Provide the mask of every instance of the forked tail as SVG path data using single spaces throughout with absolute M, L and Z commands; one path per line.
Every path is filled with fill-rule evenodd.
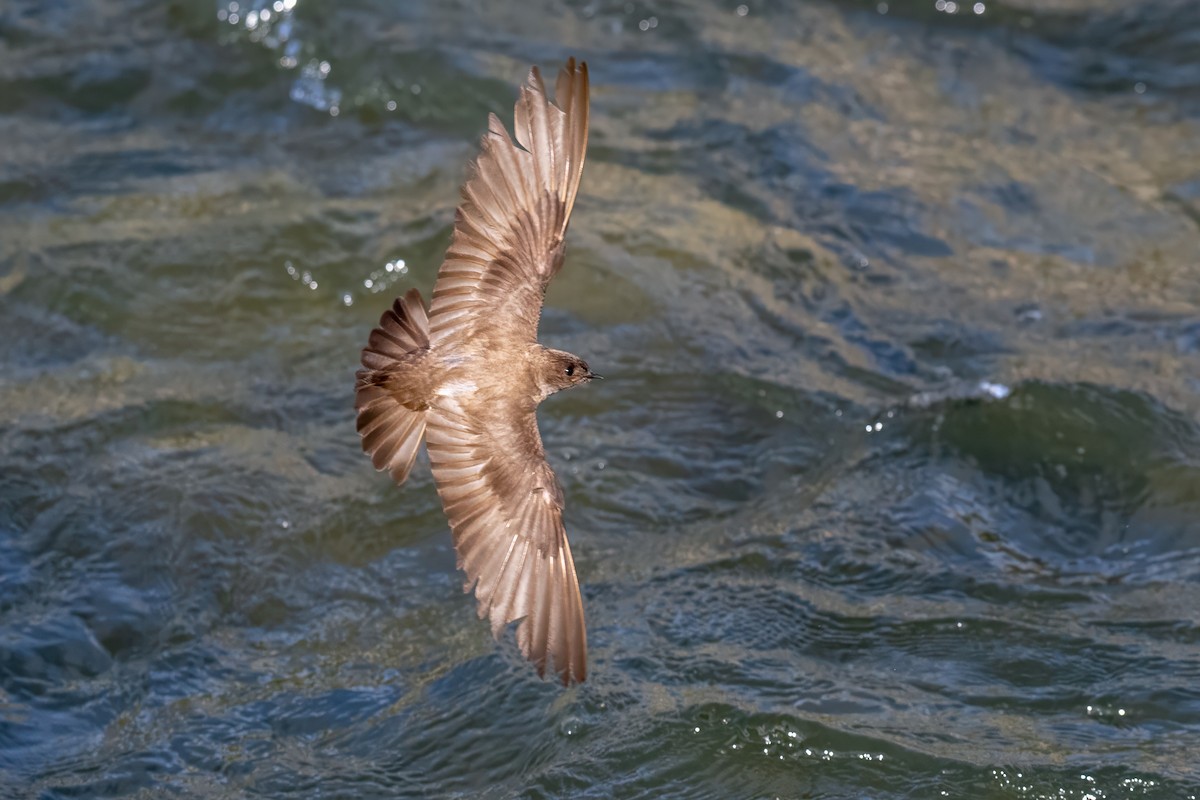
M 356 392 L 357 428 L 362 440 L 362 446 L 378 470 L 387 469 L 397 484 L 402 484 L 410 473 L 425 431 L 425 400 L 421 392 L 424 361 L 429 349 L 429 325 L 425 307 L 418 289 L 412 289 L 383 314 L 378 327 L 372 330 L 367 347 L 363 349 L 361 357 L 363 368 L 356 373 Z

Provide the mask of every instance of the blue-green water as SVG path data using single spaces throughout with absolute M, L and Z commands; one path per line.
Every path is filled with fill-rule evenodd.
M 1186 798 L 1200 796 L 1200 6 L 1188 1 L 822 2 L 348 2 L 9 0 L 0 6 L 0 796 L 42 798 L 439 797 L 746 798 Z M 352 376 L 368 330 L 396 293 L 431 286 L 449 235 L 458 188 L 490 110 L 509 121 L 516 88 L 531 62 L 553 70 L 570 54 L 587 59 L 593 79 L 592 142 L 564 270 L 549 293 L 543 341 L 580 354 L 609 379 L 544 403 L 542 433 L 568 499 L 567 519 L 589 619 L 590 680 L 570 691 L 536 678 L 510 642 L 496 646 L 464 595 L 445 523 L 425 467 L 400 491 L 361 454 L 353 420 Z

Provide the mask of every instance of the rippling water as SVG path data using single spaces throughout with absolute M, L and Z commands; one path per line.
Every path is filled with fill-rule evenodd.
M 17 797 L 1196 798 L 1200 786 L 1200 4 L 1114 0 L 943 2 L 441 2 L 8 0 L 0 13 L 0 792 Z M 516 87 L 531 62 L 553 69 L 571 53 L 589 60 L 594 82 L 592 144 L 564 271 L 549 293 L 543 340 L 580 354 L 610 379 L 543 405 L 543 437 L 562 482 L 590 627 L 591 677 L 571 691 L 538 681 L 509 643 L 497 646 L 473 615 L 427 469 L 399 491 L 361 455 L 352 417 L 352 377 L 366 333 L 395 293 L 431 285 L 449 236 L 458 187 L 490 110 L 509 120 Z

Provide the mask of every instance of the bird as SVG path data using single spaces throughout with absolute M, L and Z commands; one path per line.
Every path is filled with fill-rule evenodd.
M 437 276 L 428 310 L 417 288 L 396 299 L 370 334 L 356 376 L 356 423 L 362 446 L 377 470 L 386 470 L 398 486 L 406 482 L 423 438 L 436 488 L 452 532 L 458 567 L 467 574 L 463 592 L 474 590 L 479 618 L 487 617 L 496 640 L 515 621 L 518 649 L 544 679 L 548 670 L 566 685 L 585 681 L 587 670 L 586 628 L 580 587 L 563 521 L 564 492 L 547 460 L 535 413 L 540 403 L 552 394 L 599 379 L 583 358 L 538 343 L 538 327 L 546 289 L 563 264 L 567 229 L 580 184 L 588 140 L 589 81 L 587 64 L 572 57 L 558 73 L 552 102 L 537 66 L 531 67 L 514 107 L 514 141 L 494 112 L 462 189 L 451 241 Z

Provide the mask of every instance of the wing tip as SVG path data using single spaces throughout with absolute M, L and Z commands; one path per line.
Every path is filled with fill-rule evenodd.
M 525 82 L 522 86 L 519 93 L 522 100 L 526 100 L 528 95 L 531 94 L 538 96 L 543 100 L 548 101 L 548 97 L 540 69 L 537 65 L 531 66 Z
M 579 98 L 586 102 L 590 80 L 587 62 L 582 60 L 577 61 L 573 56 L 568 58 L 564 66 L 560 68 L 555 87 L 554 105 L 565 113 L 570 113 L 575 98 Z
M 538 625 L 536 630 L 532 629 L 522 647 L 523 654 L 537 665 L 539 677 L 545 678 L 548 666 L 564 686 L 585 682 L 587 675 L 587 635 L 580 588 L 568 541 L 564 534 L 560 541 L 558 559 L 551 559 L 547 589 L 540 599 L 542 603 L 551 607 L 541 609 L 544 625 Z M 531 625 L 533 620 L 527 620 L 521 625 Z

